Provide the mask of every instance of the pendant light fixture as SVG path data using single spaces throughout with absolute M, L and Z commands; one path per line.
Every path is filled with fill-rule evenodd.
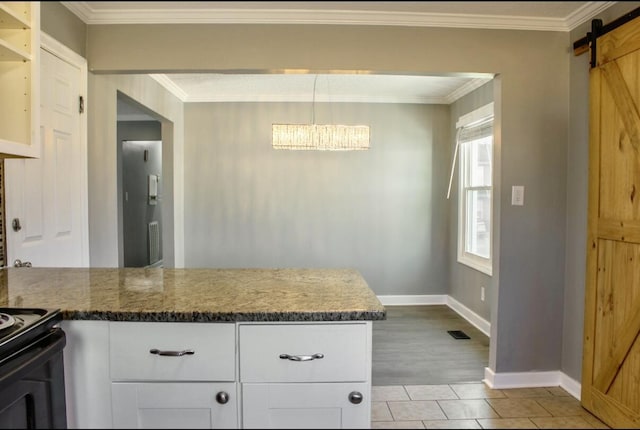
M 345 150 L 369 150 L 370 139 L 369 126 L 359 125 L 315 124 L 315 104 L 317 77 L 316 74 L 314 80 L 312 107 L 312 119 L 311 124 L 272 124 L 272 144 L 274 149 L 305 150 L 328 150 L 332 151 Z

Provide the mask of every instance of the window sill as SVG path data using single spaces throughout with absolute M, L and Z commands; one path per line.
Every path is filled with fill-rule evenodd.
M 471 268 L 481 272 L 489 276 L 492 276 L 492 266 L 490 261 L 484 262 L 483 260 L 482 262 L 464 255 L 458 257 L 458 262 Z

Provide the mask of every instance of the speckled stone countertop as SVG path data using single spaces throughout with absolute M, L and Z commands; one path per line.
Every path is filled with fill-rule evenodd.
M 64 319 L 77 320 L 221 322 L 250 321 L 324 321 L 379 320 L 387 319 L 385 309 L 357 270 L 347 269 L 202 269 L 124 268 L 7 268 L 0 270 L 0 307 L 60 309 Z

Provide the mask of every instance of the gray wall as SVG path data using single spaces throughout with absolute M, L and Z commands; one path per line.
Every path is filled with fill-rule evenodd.
M 449 253 L 450 271 L 449 294 L 485 320 L 490 321 L 491 316 L 490 297 L 495 287 L 492 287 L 493 278 L 464 264 L 457 262 L 458 224 L 458 210 L 459 164 L 453 177 L 449 204 L 450 210 L 449 239 L 450 249 Z M 489 82 L 471 93 L 454 102 L 451 106 L 451 121 L 450 125 L 451 137 L 450 157 L 453 158 L 456 143 L 455 138 L 456 129 L 455 124 L 460 117 L 493 101 L 494 95 L 494 87 L 493 82 Z M 480 291 L 481 287 L 485 287 L 485 301 L 481 300 Z M 499 228 L 498 224 L 493 222 L 493 229 Z
M 42 2 L 42 30 L 85 56 L 85 27 L 90 37 L 86 50 L 90 68 L 98 71 L 195 70 L 254 70 L 294 68 L 422 72 L 480 71 L 500 74 L 495 86 L 499 122 L 505 123 L 497 146 L 496 162 L 505 167 L 496 185 L 496 197 L 500 195 L 505 213 L 494 213 L 500 226 L 496 239 L 496 263 L 491 290 L 493 331 L 490 368 L 499 371 L 562 370 L 577 381 L 581 378 L 587 191 L 588 101 L 588 53 L 574 58 L 571 44 L 591 30 L 588 22 L 567 33 L 460 29 L 327 26 L 261 26 L 221 25 L 169 26 L 85 26 L 57 2 Z M 115 195 L 108 181 L 116 173 L 104 134 L 114 136 L 101 122 L 111 117 L 92 113 L 115 107 L 106 89 L 116 88 L 106 76 L 93 84 L 99 92 L 90 90 L 90 98 L 108 103 L 90 110 L 98 129 L 90 128 L 90 195 L 102 195 L 90 203 L 92 265 L 117 265 L 117 245 L 113 240 L 113 205 L 105 200 Z M 598 16 L 606 23 L 640 6 L 640 2 L 618 2 Z M 508 209 L 511 185 L 526 185 L 525 207 Z M 461 276 L 452 268 L 452 295 L 466 302 L 455 278 Z M 182 223 L 179 188 L 177 205 L 170 219 Z M 133 95 L 136 90 L 123 75 L 116 80 Z M 181 262 L 180 231 L 176 231 L 178 266 Z M 180 140 L 174 168 L 181 169 Z M 177 129 L 179 137 L 181 122 L 177 113 Z
M 566 281 L 565 286 L 562 367 L 562 371 L 576 380 L 581 381 L 585 282 L 588 192 L 589 109 L 589 68 L 590 54 L 586 53 L 579 56 L 570 55 L 570 107 L 569 138 L 567 162 L 567 188 Z M 603 20 L 603 24 L 607 24 L 628 12 L 639 7 L 640 2 L 618 2 L 596 17 Z M 583 38 L 591 29 L 591 20 L 572 31 L 570 37 L 571 43 Z
M 183 103 L 150 77 L 143 75 L 97 75 L 89 72 L 88 145 L 89 231 L 90 263 L 91 267 L 120 267 L 122 263 L 122 208 L 120 203 L 118 169 L 117 104 L 118 97 L 126 97 L 128 102 L 147 107 L 145 113 L 151 114 L 161 122 L 162 147 L 162 185 L 163 193 L 162 216 L 163 260 L 165 267 L 184 267 L 183 166 Z
M 496 138 L 496 174 L 494 215 L 500 226 L 495 239 L 496 260 L 491 295 L 492 338 L 489 365 L 495 372 L 521 372 L 535 370 L 556 370 L 561 366 L 565 259 L 566 213 L 566 169 L 568 134 L 570 41 L 568 33 L 558 32 L 374 26 L 290 25 L 103 25 L 89 26 L 87 54 L 90 69 L 97 73 L 168 71 L 305 69 L 314 71 L 347 70 L 411 73 L 444 73 L 467 72 L 497 73 L 494 90 L 499 134 Z M 525 207 L 510 207 L 511 185 L 526 186 Z
M 572 43 L 586 34 L 591 24 L 586 23 L 569 34 L 558 32 L 423 28 L 259 25 L 127 26 L 88 26 L 89 42 L 86 49 L 90 67 L 100 71 L 227 70 L 252 70 L 296 68 L 430 73 L 458 71 L 498 73 L 495 89 L 498 123 L 504 122 L 496 149 L 496 168 L 502 167 L 495 185 L 498 210 L 494 215 L 501 228 L 496 232 L 496 263 L 491 290 L 492 340 L 490 368 L 500 371 L 554 370 L 558 368 L 579 381 L 581 371 L 585 257 L 588 124 L 588 54 L 573 57 Z M 113 265 L 116 245 L 109 239 L 115 210 L 112 205 L 94 200 L 91 204 L 92 220 L 92 265 Z M 105 126 L 100 125 L 90 141 L 95 161 L 91 164 L 90 195 L 103 190 L 102 200 L 114 194 L 107 182 L 112 174 L 111 157 L 101 133 Z M 53 2 L 42 2 L 42 24 L 45 31 L 82 55 L 83 40 L 75 30 L 70 41 L 65 38 L 68 17 L 60 19 Z M 599 16 L 606 23 L 639 6 L 640 2 L 618 2 Z M 525 207 L 509 208 L 511 185 L 526 185 Z M 112 103 L 102 90 L 111 84 L 100 82 L 98 100 Z M 106 236 L 97 229 L 107 221 Z M 181 223 L 181 213 L 175 213 L 175 224 Z
M 446 294 L 448 289 L 447 234 L 449 219 L 446 201 L 446 181 L 449 156 L 449 108 L 445 105 L 379 104 L 316 104 L 316 119 L 339 118 L 339 123 L 371 125 L 371 148 L 367 151 L 334 152 L 274 150 L 271 146 L 271 123 L 304 123 L 310 120 L 311 105 L 296 103 L 189 103 L 185 108 L 185 236 L 185 265 L 190 267 L 353 267 L 360 271 L 376 294 Z
M 161 122 L 152 120 L 137 121 L 119 120 L 117 123 L 117 133 L 118 141 L 127 140 L 136 140 L 140 141 L 149 140 L 161 140 Z
M 68 9 L 59 2 L 47 1 L 40 2 L 41 12 L 41 27 L 42 31 L 60 42 L 81 56 L 86 58 L 87 25 Z

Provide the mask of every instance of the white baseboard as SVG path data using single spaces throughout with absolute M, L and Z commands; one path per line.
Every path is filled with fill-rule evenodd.
M 560 371 L 526 372 L 513 372 L 495 373 L 489 368 L 485 368 L 485 377 L 484 382 L 491 388 L 498 389 L 530 387 L 547 387 L 560 385 Z
M 447 305 L 488 337 L 490 337 L 491 326 L 490 322 L 486 320 L 476 313 L 452 297 L 447 295 Z
M 485 378 L 483 381 L 487 386 L 493 389 L 525 388 L 538 387 L 554 387 L 559 386 L 580 401 L 581 384 L 560 371 L 522 372 L 513 372 L 495 373 L 489 368 L 485 368 Z
M 434 305 L 447 304 L 447 295 L 379 295 L 378 298 L 384 306 L 403 305 L 407 306 L 414 305 Z
M 578 400 L 581 400 L 581 383 L 561 372 L 560 382 L 560 386 L 564 389 L 575 398 Z
M 458 301 L 449 295 L 382 295 L 377 297 L 384 306 L 403 305 L 446 305 L 457 313 L 487 336 L 490 337 L 490 330 L 491 326 L 490 322 L 486 320 Z

